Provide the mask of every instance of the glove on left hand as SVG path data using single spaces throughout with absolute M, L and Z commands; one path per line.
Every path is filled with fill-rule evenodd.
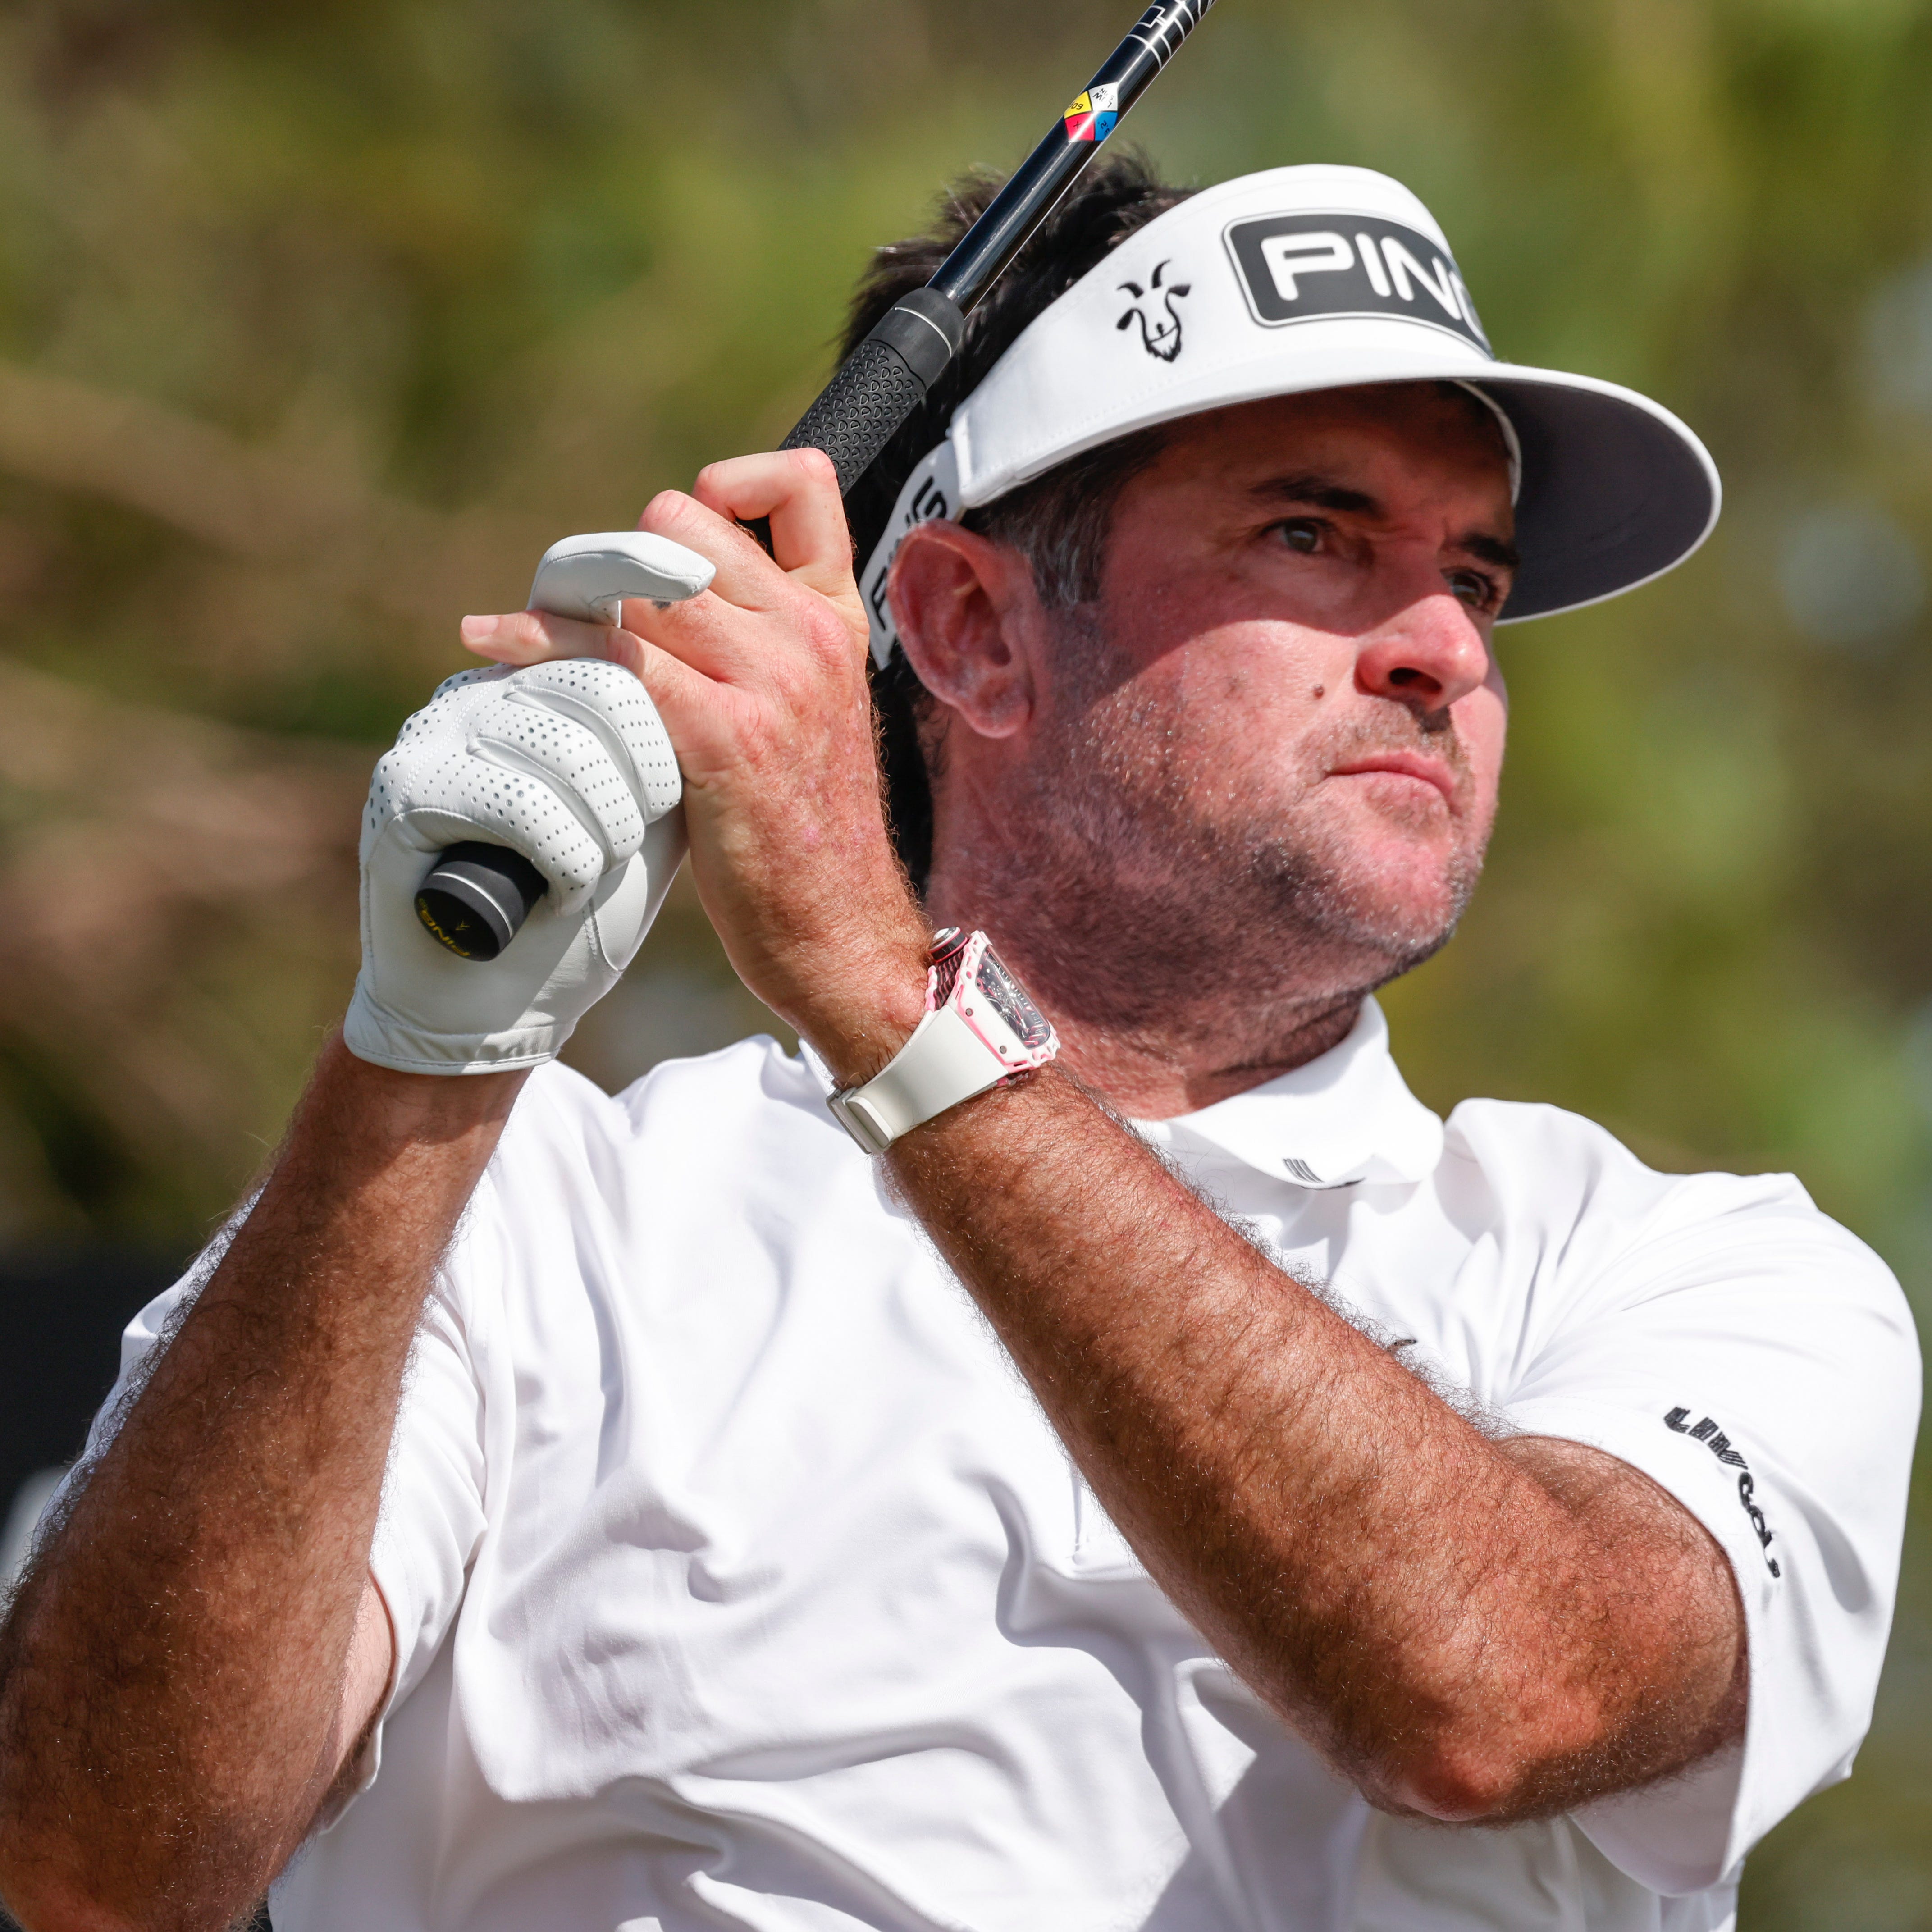
M 648 694 L 632 673 L 599 658 L 467 670 L 446 681 L 376 766 L 362 838 L 362 966 L 344 1030 L 349 1048 L 363 1059 L 406 1072 L 452 1075 L 526 1067 L 554 1057 L 585 1012 L 611 987 L 637 952 L 684 854 L 680 777 L 668 736 Z M 414 910 L 414 896 L 440 850 L 472 839 L 514 848 L 543 872 L 549 886 L 516 938 L 489 962 L 461 959 L 425 932 Z

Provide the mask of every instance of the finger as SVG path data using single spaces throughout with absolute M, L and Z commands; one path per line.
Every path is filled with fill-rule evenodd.
M 825 674 L 844 676 L 862 665 L 867 645 L 862 608 L 855 593 L 848 600 L 835 601 L 794 586 L 785 606 L 777 611 L 748 610 L 710 593 L 662 608 L 626 607 L 627 628 L 642 642 L 674 656 L 710 680 L 752 690 L 794 690 Z M 626 659 L 631 668 L 643 676 L 638 660 Z
M 462 642 L 473 653 L 500 662 L 523 665 L 558 658 L 609 656 L 610 627 L 534 610 L 515 614 L 465 616 L 460 627 Z
M 520 758 L 508 767 L 496 752 L 494 731 L 489 741 L 479 740 L 477 750 L 448 762 L 454 768 L 438 779 L 432 808 L 439 820 L 446 813 L 475 830 L 460 835 L 510 846 L 531 860 L 556 890 L 560 908 L 566 909 L 595 886 L 609 862 L 607 846 L 566 784 L 547 771 L 538 772 Z
M 796 581 L 824 594 L 836 595 L 852 578 L 851 543 L 835 470 L 823 452 L 795 450 L 736 458 L 707 466 L 698 478 L 691 496 L 677 500 L 661 497 L 646 514 L 689 514 L 686 505 L 712 513 L 736 538 L 729 554 L 713 556 L 727 582 L 713 584 L 716 592 L 742 602 L 734 587 L 742 571 L 744 587 L 758 598 L 761 584 L 769 584 L 770 563 L 760 570 L 754 561 L 764 554 L 739 525 L 760 518 L 770 519 L 775 563 Z
M 638 600 L 628 600 L 625 607 L 626 631 L 641 647 L 622 660 L 641 677 L 645 646 L 674 656 L 707 679 L 734 682 L 756 682 L 761 670 L 770 668 L 774 641 L 766 627 L 757 621 L 759 615 L 708 592 L 662 609 Z
M 731 516 L 684 492 L 667 490 L 652 499 L 638 521 L 640 530 L 666 537 L 699 553 L 713 564 L 715 574 L 707 596 L 750 610 L 770 610 L 783 608 L 796 594 L 796 587 L 787 574 Z M 685 610 L 705 600 L 702 597 L 670 606 L 672 610 Z
M 507 775 L 504 786 L 524 801 L 518 808 L 528 818 L 536 863 L 568 890 L 594 882 L 606 867 L 628 857 L 638 848 L 646 821 L 622 748 L 616 757 L 603 732 L 552 704 L 524 700 L 514 686 L 472 727 L 471 755 Z M 586 873 L 581 868 L 580 832 L 588 833 L 600 848 L 600 862 Z
M 835 594 L 852 574 L 851 541 L 835 466 L 824 452 L 807 448 L 740 458 L 712 464 L 700 473 L 693 492 L 699 502 L 740 523 L 769 518 L 775 561 L 789 574 L 825 594 Z
M 625 772 L 631 790 L 650 818 L 660 814 L 678 802 L 679 786 L 675 752 L 658 711 L 640 678 L 626 666 L 590 658 L 578 658 L 527 668 L 512 683 L 516 698 L 535 701 L 574 720 L 602 742 L 614 766 Z

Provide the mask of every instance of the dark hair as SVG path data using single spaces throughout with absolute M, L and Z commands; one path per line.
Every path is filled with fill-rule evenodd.
M 847 497 L 846 508 L 859 564 L 868 558 L 915 464 L 944 438 L 953 412 L 1036 316 L 1132 234 L 1186 198 L 1188 192 L 1160 182 L 1143 156 L 1111 153 L 1090 167 L 1033 237 L 967 322 L 962 349 L 916 412 Z M 1017 549 L 1030 561 L 1043 602 L 1063 608 L 1096 596 L 1108 530 L 1120 488 L 1160 454 L 1162 434 L 1157 429 L 1136 433 L 1075 458 L 962 518 L 966 526 Z M 921 891 L 931 864 L 932 796 L 920 729 L 933 704 L 902 652 L 872 676 L 890 821 L 897 851 Z M 929 232 L 879 248 L 856 294 L 841 351 L 848 353 L 901 297 L 926 283 L 1001 184 L 999 176 L 980 173 L 957 182 L 944 196 Z

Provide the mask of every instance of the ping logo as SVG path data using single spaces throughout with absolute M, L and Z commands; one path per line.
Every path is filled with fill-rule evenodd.
M 1119 317 L 1116 328 L 1124 331 L 1137 321 L 1143 348 L 1149 356 L 1171 364 L 1178 358 L 1183 344 L 1183 322 L 1174 302 L 1190 295 L 1192 284 L 1183 281 L 1163 284 L 1163 278 L 1172 262 L 1165 260 L 1156 266 L 1146 288 L 1131 279 L 1119 285 L 1120 290 L 1135 298 L 1132 304 Z
M 1782 1576 L 1780 1565 L 1768 1553 L 1774 1539 L 1763 1511 L 1754 1499 L 1754 1480 L 1744 1458 L 1712 1418 L 1706 1415 L 1694 1424 L 1689 1424 L 1690 1409 L 1682 1406 L 1673 1407 L 1664 1418 L 1667 1428 L 1705 1444 L 1720 1462 L 1738 1471 L 1737 1486 L 1742 1503 L 1762 1548 L 1770 1574 L 1774 1578 Z
M 869 579 L 861 589 L 875 628 L 891 629 L 888 596 L 890 569 L 900 542 L 908 530 L 926 521 L 945 518 L 953 512 L 945 492 L 935 477 L 924 477 L 896 518 L 898 527 L 890 531 L 890 543 L 881 545 Z
M 1338 316 L 1397 316 L 1444 330 L 1471 343 L 1486 356 L 1493 355 L 1462 278 L 1446 249 L 1414 230 L 1377 218 L 1336 212 L 1256 218 L 1231 224 L 1224 236 L 1253 318 L 1265 327 Z

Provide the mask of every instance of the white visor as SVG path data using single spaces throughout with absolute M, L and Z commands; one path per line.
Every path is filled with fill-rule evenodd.
M 1497 412 L 1510 458 L 1521 565 L 1502 622 L 1517 622 L 1596 603 L 1663 574 L 1696 550 L 1717 520 L 1721 495 L 1716 466 L 1699 439 L 1672 413 L 1636 392 L 1601 380 L 1498 362 L 1441 230 L 1421 202 L 1399 182 L 1367 170 L 1312 164 L 1253 173 L 1199 192 L 1135 232 L 1033 321 L 953 415 L 946 439 L 916 466 L 860 578 L 878 664 L 886 664 L 898 640 L 887 590 L 898 542 L 914 524 L 979 508 L 1079 453 L 1150 425 L 1266 397 L 1383 382 L 1450 380 L 1471 388 Z

